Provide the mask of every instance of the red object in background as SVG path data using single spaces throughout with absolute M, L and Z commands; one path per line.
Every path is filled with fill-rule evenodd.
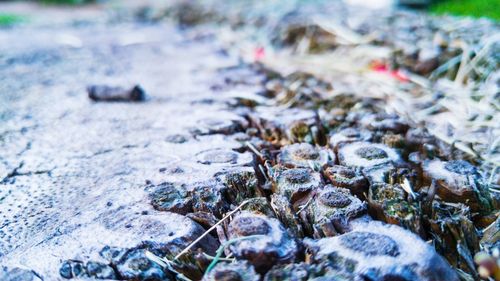
M 408 82 L 409 80 L 408 76 L 404 74 L 401 70 L 397 69 L 398 70 L 391 70 L 387 65 L 387 64 L 377 61 L 376 61 L 372 63 L 370 68 L 374 71 L 379 73 L 383 73 L 388 75 L 402 82 Z
M 254 60 L 257 61 L 258 61 L 264 58 L 265 54 L 265 49 L 262 47 L 256 47 L 254 50 Z

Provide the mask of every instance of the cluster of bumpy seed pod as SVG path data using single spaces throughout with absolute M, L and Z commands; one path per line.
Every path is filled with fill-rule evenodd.
M 480 241 L 480 230 L 494 222 L 499 217 L 495 209 L 495 201 L 484 184 L 481 175 L 473 165 L 463 160 L 452 160 L 453 156 L 442 149 L 443 145 L 421 128 L 411 128 L 400 116 L 378 112 L 366 103 L 358 100 L 358 106 L 346 105 L 335 106 L 327 102 L 313 107 L 320 113 L 313 119 L 289 124 L 288 128 L 293 134 L 287 133 L 287 129 L 279 128 L 273 141 L 256 143 L 261 165 L 257 170 L 261 177 L 258 185 L 265 186 L 261 195 L 269 199 L 275 215 L 296 239 L 306 239 L 312 254 L 312 259 L 306 264 L 277 265 L 265 275 L 266 281 L 292 276 L 304 280 L 344 274 L 354 281 L 359 276 L 367 280 L 458 280 L 457 275 L 448 264 L 459 270 L 461 276 L 474 279 L 479 276 L 472 261 L 479 249 L 493 243 Z M 316 96 L 312 95 L 303 100 L 300 93 L 285 95 L 281 93 L 291 89 L 284 85 L 289 77 L 267 81 L 269 96 L 286 102 L 290 109 L 300 113 L 309 108 Z M 323 143 L 312 137 L 315 126 L 328 136 Z M 434 249 L 423 242 L 421 238 L 433 241 Z M 258 133 L 266 128 L 250 123 Z M 422 248 L 410 254 L 417 244 Z M 252 118 L 259 119 L 257 110 Z M 333 243 L 339 248 L 327 246 Z M 331 249 L 328 254 L 323 248 Z M 380 261 L 371 264 L 372 259 Z M 303 273 L 309 270 L 315 274 Z M 439 254 L 446 258 L 448 263 Z
M 460 269 L 462 275 L 474 278 L 478 276 L 471 262 L 473 256 L 479 249 L 479 229 L 491 224 L 498 216 L 494 211 L 491 196 L 485 187 L 477 170 L 469 162 L 452 160 L 441 149 L 441 145 L 422 128 L 412 128 L 400 117 L 393 114 L 378 113 L 369 105 L 358 100 L 358 107 L 347 113 L 341 111 L 353 108 L 352 104 L 335 107 L 328 103 L 315 107 L 319 115 L 288 123 L 288 129 L 259 122 L 259 109 L 251 115 L 249 123 L 261 137 L 263 131 L 275 131 L 272 141 L 254 142 L 258 160 L 257 171 L 262 199 L 267 197 L 274 212 L 268 217 L 277 219 L 298 239 L 309 237 L 317 239 L 324 237 L 348 237 L 359 224 L 369 225 L 373 219 L 404 228 L 393 228 L 418 244 L 422 241 L 409 233 L 413 232 L 424 239 L 432 239 L 437 250 L 456 268 Z M 436 273 L 423 273 L 432 270 L 430 263 L 426 269 L 412 267 L 412 262 L 385 269 L 376 267 L 355 272 L 370 280 L 387 280 L 393 278 L 404 280 L 412 280 L 425 276 L 424 280 L 434 280 L 441 270 L 453 280 L 457 277 L 444 261 L 434 252 L 428 251 L 428 255 L 422 259 L 438 259 Z M 289 76 L 268 81 L 266 85 L 269 97 L 286 101 L 290 109 L 277 109 L 278 114 L 300 112 L 300 116 L 308 116 L 302 112 L 309 109 L 314 96 L 310 96 L 301 104 L 294 97 L 302 97 L 300 92 L 295 96 L 282 94 L 290 89 L 286 81 Z M 277 278 L 288 274 L 300 277 L 306 265 L 277 265 L 284 272 L 270 271 L 266 278 Z M 343 266 L 329 264 L 329 268 L 354 268 L 358 262 L 350 263 L 352 253 L 347 253 L 339 260 L 347 260 Z M 315 126 L 328 136 L 325 142 L 318 142 L 311 129 Z M 326 272 L 322 266 L 317 277 L 326 276 Z M 362 239 L 352 239 L 356 243 L 363 244 Z M 386 247 L 374 244 L 373 249 Z M 304 82 L 296 85 L 308 85 Z
M 148 252 L 173 260 L 175 255 L 187 247 L 202 235 L 205 231 L 200 225 L 188 218 L 178 214 L 150 210 L 146 212 L 137 214 L 133 217 L 124 217 L 113 218 L 116 222 L 118 228 L 126 227 L 131 230 L 140 231 L 144 240 L 131 242 L 136 244 L 129 247 L 105 246 L 99 253 L 99 257 L 86 261 L 73 259 L 64 261 L 60 267 L 59 272 L 62 277 L 67 279 L 74 278 L 84 278 L 114 280 L 149 280 L 154 281 L 171 280 L 180 273 L 192 279 L 199 279 L 203 276 L 205 268 L 199 265 L 197 260 L 193 256 L 195 252 L 190 250 L 188 254 L 178 258 L 176 262 L 170 265 L 177 271 L 168 270 L 162 265 L 149 258 Z M 206 236 L 201 239 L 198 245 L 199 249 L 208 254 L 213 256 L 220 244 L 214 236 Z M 113 227 L 113 222 L 109 221 L 106 226 Z
M 149 195 L 152 204 L 154 208 L 160 211 L 168 211 L 178 213 L 184 215 L 192 211 L 192 198 L 188 194 L 188 193 L 183 187 L 179 187 L 171 183 L 163 183 L 149 189 L 152 189 Z
M 335 163 L 335 155 L 331 151 L 327 149 L 319 148 L 313 146 L 307 143 L 298 143 L 296 144 L 288 145 L 283 147 L 277 157 L 277 161 L 279 164 L 288 168 L 311 168 L 315 170 L 319 170 L 326 166 L 329 163 Z
M 449 65 L 444 71 L 442 66 L 465 51 L 463 49 L 466 42 L 478 42 L 483 35 L 494 29 L 494 21 L 481 23 L 476 21 L 465 24 L 460 22 L 460 28 L 447 29 L 442 26 L 457 25 L 456 22 L 441 18 L 427 18 L 423 20 L 420 14 L 406 11 L 397 11 L 395 16 L 392 12 L 382 16 L 377 10 L 376 15 L 364 16 L 364 20 L 358 20 L 356 24 L 347 24 L 355 33 L 364 34 L 372 34 L 376 43 L 391 47 L 390 56 L 387 60 L 387 67 L 393 69 L 402 69 L 428 77 L 445 76 L 453 80 L 457 75 L 459 65 L 455 64 Z M 295 11 L 283 17 L 281 23 L 274 27 L 272 34 L 272 42 L 279 47 L 298 51 L 302 53 L 328 56 L 328 52 L 342 46 L 342 40 L 327 28 L 328 24 L 324 25 L 308 20 L 309 9 L 303 9 L 303 12 Z M 320 10 L 324 12 L 339 4 L 328 3 L 326 8 L 321 6 Z M 335 7 L 334 9 L 349 10 L 349 7 Z M 349 12 L 349 17 L 353 17 Z
M 268 281 L 287 280 L 291 280 L 295 279 L 302 280 L 309 280 L 317 276 L 324 276 L 324 271 L 322 267 L 317 265 L 305 263 L 292 263 L 294 264 L 280 265 L 274 267 L 265 274 L 264 280 Z
M 217 264 L 212 270 L 205 274 L 202 280 L 205 281 L 228 281 L 232 280 L 237 281 L 259 281 L 260 277 L 259 276 L 252 265 L 245 261 L 239 261 L 235 262 L 229 263 L 226 262 Z
M 117 275 L 112 267 L 109 265 L 97 262 L 90 261 L 85 264 L 83 262 L 74 260 L 68 260 L 62 263 L 60 270 L 60 275 L 64 278 L 70 279 L 71 278 L 81 278 L 88 277 L 86 278 L 106 279 L 117 280 Z M 163 277 L 163 272 L 158 266 L 161 275 L 157 277 Z M 145 272 L 141 272 L 141 274 L 149 274 Z
M 366 204 L 354 196 L 350 194 L 349 190 L 328 185 L 319 190 L 317 194 L 316 199 L 306 206 L 303 211 L 299 214 L 307 233 L 316 238 L 333 236 L 350 231 L 352 221 L 361 219 L 365 220 L 370 218 L 365 217 L 367 210 Z
M 397 226 L 385 225 L 378 222 L 357 223 L 351 232 L 338 236 L 316 240 L 305 240 L 314 263 L 327 263 L 333 268 L 341 268 L 364 276 L 366 280 L 422 280 L 426 281 L 437 280 L 459 280 L 457 274 L 452 270 L 444 259 L 436 253 L 432 247 L 413 234 Z
M 468 272 L 474 272 L 474 265 L 470 262 L 474 253 L 479 252 L 479 237 L 472 221 L 469 209 L 466 205 L 458 203 L 458 204 L 442 202 L 443 201 L 433 201 L 432 208 L 430 216 L 427 220 L 428 225 L 432 231 L 435 246 L 437 251 L 443 255 L 454 266 Z
M 273 97 L 279 104 L 283 104 L 289 107 L 312 108 L 316 107 L 317 104 L 324 102 L 326 93 L 332 90 L 332 87 L 330 83 L 323 81 L 305 72 L 295 72 L 281 79 L 270 80 L 265 85 L 267 95 Z
M 0 280 L 9 281 L 25 281 L 23 280 L 30 281 L 44 281 L 35 272 L 30 270 L 19 268 L 11 268 L 3 267 L 4 266 L 0 267 Z
M 150 201 L 153 206 L 156 210 L 172 212 L 188 216 L 205 225 L 213 225 L 207 221 L 215 221 L 228 211 L 231 204 L 238 204 L 247 199 L 256 197 L 261 195 L 258 186 L 256 175 L 253 168 L 245 166 L 234 166 L 226 169 L 216 174 L 213 179 L 201 182 L 197 182 L 192 184 L 177 184 L 166 182 L 155 185 L 150 185 L 146 187 Z
M 363 142 L 353 142 L 342 146 L 339 148 L 338 153 L 339 163 L 345 166 L 359 168 L 370 183 L 371 184 L 381 182 L 387 182 L 391 172 L 401 164 L 401 158 L 397 151 L 383 144 Z
M 386 133 L 390 132 L 395 133 L 405 133 L 409 127 L 407 123 L 402 118 L 397 115 L 393 114 L 382 114 L 368 114 L 363 117 L 360 121 L 360 125 L 368 129 L 377 133 Z
M 408 195 L 399 184 L 395 185 L 384 183 L 376 183 L 371 185 L 369 189 L 368 200 L 371 215 L 375 218 L 392 224 L 396 224 L 404 227 L 422 236 L 425 236 L 422 224 L 421 213 L 419 206 L 411 200 L 408 200 Z
M 224 195 L 226 187 L 214 180 L 210 181 L 197 183 L 192 186 L 181 185 L 170 183 L 162 183 L 158 185 L 148 187 L 147 189 L 150 190 L 149 197 L 154 208 L 160 211 L 168 211 L 185 215 L 189 213 L 206 212 L 219 216 L 228 209 L 228 205 Z
M 261 196 L 260 192 L 258 188 L 258 183 L 253 168 L 249 167 L 236 167 L 224 171 L 217 174 L 216 177 L 217 181 L 223 185 L 225 189 L 225 195 L 228 201 L 232 203 L 239 203 L 246 199 L 252 198 L 256 196 Z
M 135 278 L 141 280 L 162 280 L 168 278 L 173 278 L 168 273 L 164 271 L 162 267 L 149 259 L 146 255 L 146 249 L 137 248 L 131 249 L 126 249 L 111 247 L 104 247 L 101 252 L 101 256 L 107 260 L 117 271 L 120 276 L 125 279 L 133 279 Z
M 336 153 L 340 147 L 338 146 L 348 143 L 363 141 L 370 141 L 372 137 L 371 131 L 355 129 L 357 128 L 348 127 L 332 133 L 329 139 L 329 144 Z
M 280 196 L 284 196 L 288 202 L 292 205 L 295 210 L 297 210 L 299 206 L 305 204 L 310 198 L 314 192 L 322 186 L 322 180 L 319 172 L 314 172 L 310 169 L 306 168 L 298 168 L 286 169 L 278 167 L 273 170 L 272 178 L 274 183 L 272 189 L 275 194 Z
M 286 227 L 290 229 L 294 234 L 300 237 L 304 235 L 304 231 L 303 227 L 300 223 L 297 214 L 298 210 L 307 203 L 322 185 L 321 177 L 319 173 L 307 168 L 295 168 L 287 169 L 279 165 L 271 170 L 272 188 L 271 203 L 277 215 Z
M 315 264 L 313 263 L 305 263 L 298 263 L 281 266 L 274 266 L 264 277 L 265 281 L 294 280 L 314 280 L 318 281 L 322 280 L 351 281 L 362 281 L 363 279 L 361 275 L 333 268 L 326 263 Z
M 295 239 L 289 235 L 279 220 L 271 218 L 255 213 L 244 211 L 233 218 L 224 231 L 220 238 L 223 242 L 230 244 L 228 248 L 230 253 L 238 259 L 246 260 L 255 267 L 255 270 L 260 273 L 264 273 L 274 265 L 294 262 L 298 258 L 299 252 L 299 245 Z
M 250 126 L 254 127 L 257 130 L 259 138 L 270 143 L 278 145 L 283 145 L 295 142 L 317 142 L 321 137 L 317 122 L 316 114 L 314 112 L 307 110 L 295 108 L 285 108 L 277 112 L 273 111 L 269 112 L 265 110 L 248 115 L 247 117 L 250 121 Z
M 490 252 L 498 245 L 499 222 L 496 202 L 486 187 L 478 170 L 465 160 L 454 160 L 441 149 L 442 145 L 421 128 L 411 128 L 400 116 L 378 112 L 372 100 L 358 100 L 347 94 L 329 98 L 322 95 L 332 88 L 309 75 L 296 73 L 287 77 L 277 77 L 265 82 L 265 95 L 281 107 L 250 106 L 240 121 L 207 120 L 195 134 L 219 134 L 245 144 L 237 149 L 215 148 L 196 153 L 195 160 L 201 165 L 211 165 L 220 168 L 211 179 L 188 184 L 164 183 L 146 187 L 150 202 L 156 210 L 178 213 L 191 219 L 206 230 L 206 239 L 213 241 L 217 237 L 221 246 L 217 252 L 213 248 L 190 251 L 172 264 L 176 271 L 168 270 L 147 259 L 144 251 L 151 250 L 170 257 L 185 248 L 187 239 L 175 240 L 169 251 L 146 242 L 138 247 L 107 252 L 107 263 L 100 267 L 93 264 L 93 271 L 133 280 L 159 280 L 173 278 L 179 272 L 194 280 L 354 280 L 384 281 L 391 280 L 411 281 L 458 280 L 458 275 L 472 280 L 488 274 L 496 274 L 489 259 L 478 257 L 476 261 L 481 273 L 474 264 L 474 257 L 481 248 Z M 61 270 L 67 277 L 90 276 L 89 264 L 69 260 Z M 431 240 L 432 244 L 425 243 L 422 239 Z M 107 266 L 114 270 L 106 271 Z
M 482 185 L 480 176 L 476 168 L 469 163 L 463 160 L 445 161 L 434 159 L 435 160 L 426 161 L 423 165 L 424 177 L 428 182 L 435 181 L 437 185 L 437 193 L 440 198 L 448 202 L 457 202 L 466 203 L 472 211 L 487 213 L 491 210 L 491 199 L 488 191 Z
M 324 175 L 333 186 L 338 187 L 345 188 L 349 190 L 352 194 L 360 198 L 364 198 L 368 191 L 368 182 L 361 172 L 360 169 L 338 165 L 332 165 L 334 166 L 327 167 L 324 171 Z

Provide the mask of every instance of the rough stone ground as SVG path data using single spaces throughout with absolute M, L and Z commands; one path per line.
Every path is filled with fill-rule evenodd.
M 193 137 L 193 128 L 204 130 L 221 125 L 218 120 L 240 120 L 236 114 L 229 111 L 228 102 L 232 94 L 251 94 L 257 91 L 252 85 L 232 87 L 222 90 L 212 85 L 224 82 L 219 68 L 237 65 L 238 61 L 225 55 L 212 37 L 178 31 L 170 24 L 122 23 L 107 23 L 87 21 L 74 22 L 70 11 L 56 12 L 52 11 L 48 15 L 62 15 L 66 23 L 34 24 L 0 30 L 0 265 L 32 269 L 47 280 L 61 280 L 58 272 L 62 259 L 96 259 L 97 252 L 105 245 L 129 247 L 151 238 L 168 242 L 182 235 L 185 218 L 169 213 L 158 214 L 149 204 L 145 190 L 146 182 L 159 183 L 164 181 L 190 183 L 208 178 L 225 167 L 244 164 L 252 160 L 248 154 L 238 154 L 238 160 L 229 163 L 206 165 L 198 161 L 208 150 L 221 149 L 233 153 L 241 144 L 232 137 L 218 134 Z M 89 100 L 85 89 L 88 84 L 127 85 L 141 83 L 149 98 L 145 103 L 96 103 Z M 102 16 L 104 11 L 86 11 L 91 15 Z M 186 138 L 185 142 L 172 141 Z

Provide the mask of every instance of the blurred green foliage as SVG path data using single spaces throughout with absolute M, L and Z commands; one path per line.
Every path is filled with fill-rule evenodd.
M 469 16 L 477 18 L 482 17 L 487 17 L 495 20 L 500 22 L 500 0 L 443 0 L 437 1 L 431 6 L 431 12 L 438 14 L 447 14 L 461 16 Z
M 22 16 L 14 14 L 0 13 L 0 26 L 11 26 L 18 23 L 25 21 L 25 18 Z

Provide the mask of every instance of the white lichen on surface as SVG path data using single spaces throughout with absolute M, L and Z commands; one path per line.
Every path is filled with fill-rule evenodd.
M 436 159 L 434 160 L 428 161 L 423 165 L 424 173 L 428 174 L 432 178 L 436 180 L 441 180 L 445 182 L 447 186 L 456 189 L 462 189 L 470 187 L 467 174 L 460 174 L 455 172 L 449 171 L 446 167 L 446 162 Z
M 341 236 L 325 238 L 315 241 L 307 239 L 305 243 L 320 249 L 316 254 L 316 258 L 326 257 L 332 253 L 336 253 L 343 257 L 347 257 L 357 262 L 356 267 L 356 272 L 365 273 L 374 268 L 380 269 L 380 272 L 389 271 L 395 268 L 400 268 L 406 266 L 411 267 L 418 274 L 424 273 L 427 275 L 421 275 L 419 280 L 434 280 L 441 272 L 450 275 L 440 277 L 447 278 L 441 280 L 458 280 L 453 271 L 442 271 L 447 262 L 437 254 L 433 248 L 422 240 L 416 235 L 398 226 L 384 224 L 380 222 L 373 221 L 368 223 L 362 222 L 353 224 L 353 230 L 350 234 L 357 232 L 372 233 L 375 235 L 382 235 L 393 240 L 399 253 L 394 255 L 369 255 L 363 252 L 354 250 L 344 245 Z
M 342 165 L 354 167 L 371 167 L 391 162 L 393 163 L 397 163 L 401 161 L 400 155 L 393 149 L 383 144 L 364 142 L 353 142 L 355 143 L 344 144 L 339 150 L 339 159 Z M 383 150 L 387 154 L 386 158 L 371 159 L 367 159 L 362 157 L 356 153 L 359 149 L 366 148 L 373 148 Z

